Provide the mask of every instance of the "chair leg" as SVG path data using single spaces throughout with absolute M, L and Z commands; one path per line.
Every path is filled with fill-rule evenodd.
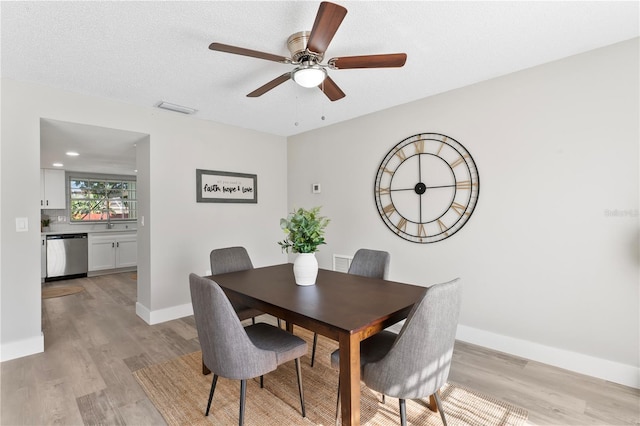
M 282 326 L 282 322 L 280 318 L 277 318 L 278 329 L 279 327 L 281 330 Z
M 206 409 L 205 416 L 209 415 L 210 408 L 216 385 L 218 377 L 218 376 L 214 374 L 210 391 L 207 407 Z
M 380 399 L 382 399 L 382 403 L 385 404 L 386 404 L 386 398 L 385 394 L 382 394 L 382 398 Z
M 315 356 L 316 352 L 317 340 L 318 336 L 317 333 L 314 333 L 313 343 L 312 350 L 311 363 L 311 367 L 315 366 L 314 365 Z
M 255 325 L 255 317 L 252 317 L 252 324 Z
M 239 421 L 239 426 L 243 426 L 244 422 L 245 401 L 246 393 L 246 380 L 241 380 L 240 399 Z
M 434 394 L 431 394 L 429 397 L 429 402 L 428 407 L 432 412 L 437 413 L 438 411 L 438 409 L 437 402 L 436 402 Z
M 434 395 L 438 410 L 440 411 L 441 418 L 444 426 L 447 426 L 447 424 L 445 416 L 444 411 L 442 408 L 442 406 L 438 391 L 437 391 L 432 395 Z
M 303 387 L 302 384 L 300 358 L 296 358 L 295 361 L 297 376 L 299 392 L 301 407 L 302 417 L 305 418 L 306 416 Z
M 406 416 L 406 403 L 405 399 L 399 399 L 399 408 L 401 420 L 401 426 L 405 426 L 407 425 Z
M 262 374 L 260 377 L 260 388 L 264 388 L 264 377 Z
M 337 399 L 336 408 L 335 425 L 338 426 L 339 426 L 340 411 L 341 407 L 340 390 L 340 380 L 338 380 L 338 386 Z

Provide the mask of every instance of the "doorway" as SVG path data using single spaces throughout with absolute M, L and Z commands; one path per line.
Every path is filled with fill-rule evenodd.
M 149 248 L 147 244 L 140 244 L 131 252 L 131 236 L 137 237 L 137 228 L 140 200 L 148 198 L 148 184 L 136 185 L 139 173 L 138 159 L 144 168 L 149 163 L 149 158 L 138 158 L 141 151 L 143 155 L 149 155 L 148 145 L 150 138 L 148 134 L 98 126 L 40 118 L 40 168 L 64 174 L 63 205 L 58 204 L 53 208 L 44 208 L 40 211 L 47 222 L 46 234 L 88 233 L 91 242 L 91 235 L 95 236 L 95 256 L 107 256 L 105 262 L 94 262 L 93 272 L 91 268 L 91 245 L 89 245 L 89 256 L 88 268 L 89 276 L 107 273 L 119 273 L 131 270 L 134 277 L 138 266 L 132 267 L 132 256 L 136 258 L 147 258 L 139 253 Z M 105 182 L 122 182 L 131 186 L 120 192 L 130 200 L 114 204 L 120 209 L 114 213 L 119 220 L 111 221 L 113 207 L 107 202 L 106 214 L 109 219 L 106 224 L 96 220 L 95 213 L 89 214 L 87 221 L 72 220 L 71 203 L 70 175 L 79 176 L 92 176 L 94 180 L 86 179 L 89 184 L 94 185 L 101 180 Z M 46 280 L 46 246 L 43 247 L 41 265 L 43 269 L 42 278 Z M 122 209 L 125 204 L 131 207 L 125 214 Z M 113 256 L 113 268 L 109 266 L 109 256 Z M 40 240 L 46 244 L 45 232 Z M 93 208 L 100 210 L 98 203 L 94 203 Z M 108 238 L 113 238 L 112 242 L 104 243 Z M 103 250 L 107 245 L 114 250 Z M 148 170 L 144 169 L 140 172 L 148 174 Z M 41 172 L 41 187 L 44 186 L 43 181 Z M 143 149 L 139 150 L 139 145 L 144 145 Z M 119 256 L 117 249 L 122 250 Z

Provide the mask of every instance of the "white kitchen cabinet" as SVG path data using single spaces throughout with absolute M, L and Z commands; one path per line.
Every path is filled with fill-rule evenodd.
M 137 234 L 126 234 L 117 238 L 116 243 L 116 268 L 133 267 L 137 266 Z
M 134 233 L 112 233 L 114 234 L 89 235 L 89 272 L 104 270 L 133 267 L 137 266 L 137 235 Z
M 66 209 L 66 197 L 65 170 L 41 169 L 40 182 L 41 208 L 44 209 Z
M 109 235 L 104 235 L 96 236 L 89 234 L 88 252 L 88 271 L 94 271 L 110 269 L 115 269 L 115 240 L 113 236 Z

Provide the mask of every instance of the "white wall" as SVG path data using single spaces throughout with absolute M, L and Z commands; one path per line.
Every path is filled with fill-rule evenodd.
M 279 218 L 286 214 L 286 138 L 214 123 L 150 107 L 143 108 L 26 83 L 2 79 L 1 207 L 1 264 L 0 361 L 42 351 L 40 279 L 39 175 L 40 117 L 132 131 L 148 134 L 150 139 L 138 146 L 137 156 L 141 194 L 140 214 L 145 216 L 145 225 L 138 224 L 139 246 L 138 299 L 137 312 L 148 322 L 158 322 L 189 314 L 191 309 L 188 282 L 188 272 L 205 273 L 209 268 L 208 253 L 212 248 L 238 244 L 246 246 L 256 266 L 287 261 L 276 243 L 281 237 Z M 196 203 L 195 168 L 258 174 L 258 204 L 228 204 Z M 28 217 L 29 232 L 15 232 L 15 217 Z
M 327 230 L 327 243 L 317 255 L 321 267 L 331 268 L 331 254 L 353 254 L 360 246 L 390 251 L 392 280 L 429 285 L 459 276 L 463 278 L 464 296 L 458 338 L 622 383 L 639 387 L 639 255 L 638 251 L 639 133 L 638 39 L 636 39 L 327 127 L 289 138 L 288 208 L 321 205 L 332 221 Z M 469 149 L 479 169 L 481 185 L 479 202 L 469 222 L 454 236 L 438 243 L 421 245 L 404 241 L 388 230 L 378 215 L 373 196 L 374 180 L 379 163 L 392 146 L 409 136 L 430 131 L 451 136 Z M 321 183 L 322 194 L 311 194 L 311 183 Z M 617 209 L 622 216 L 612 216 Z

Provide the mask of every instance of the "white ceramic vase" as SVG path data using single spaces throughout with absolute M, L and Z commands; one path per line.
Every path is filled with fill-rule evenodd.
M 314 253 L 299 253 L 294 262 L 293 266 L 293 270 L 296 284 L 303 286 L 313 285 L 315 284 L 318 271 L 318 263 Z

